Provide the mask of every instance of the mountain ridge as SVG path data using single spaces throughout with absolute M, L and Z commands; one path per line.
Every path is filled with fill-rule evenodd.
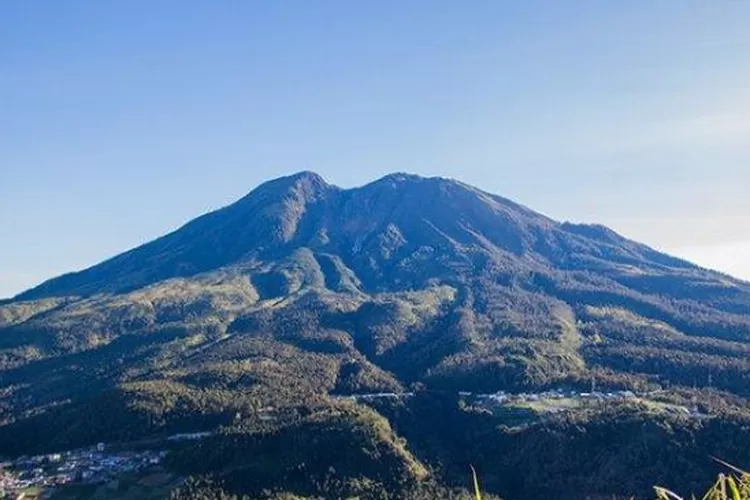
M 135 273 L 138 267 L 145 275 L 135 279 L 131 285 L 122 285 L 119 291 L 173 277 L 188 276 L 218 268 L 249 257 L 252 252 L 260 254 L 269 246 L 272 250 L 290 242 L 292 238 L 303 239 L 296 233 L 301 229 L 320 233 L 306 236 L 307 242 L 297 242 L 301 246 L 318 236 L 324 238 L 331 229 L 326 227 L 311 228 L 300 227 L 308 210 L 323 210 L 323 217 L 336 220 L 330 213 L 337 210 L 350 214 L 355 210 L 369 211 L 368 215 L 376 216 L 377 212 L 371 205 L 389 203 L 390 217 L 400 206 L 409 205 L 409 195 L 418 187 L 441 201 L 448 201 L 456 213 L 472 210 L 491 210 L 490 216 L 504 217 L 503 224 L 511 228 L 506 235 L 496 235 L 495 242 L 504 236 L 516 255 L 529 251 L 528 244 L 517 237 L 529 220 L 545 230 L 552 229 L 609 244 L 635 243 L 602 226 L 557 222 L 507 199 L 485 192 L 456 180 L 433 177 L 428 178 L 402 173 L 392 174 L 359 187 L 343 189 L 328 183 L 317 173 L 303 172 L 265 182 L 234 203 L 196 218 L 164 236 L 151 241 L 83 270 L 62 275 L 16 295 L 12 300 L 25 300 L 52 295 L 90 295 L 100 289 L 111 290 L 112 277 L 105 271 L 119 263 L 125 270 L 115 274 Z M 150 269 L 141 262 L 128 264 L 129 260 L 142 258 L 150 251 L 155 259 L 163 260 L 162 254 L 176 251 L 185 254 L 181 262 L 172 262 L 170 267 L 160 262 L 161 269 Z M 192 248 L 193 255 L 181 248 L 180 241 L 203 237 L 203 246 L 217 250 L 216 254 L 205 248 Z M 664 262 L 682 267 L 698 267 L 648 248 L 649 255 L 656 256 Z M 453 244 L 458 243 L 429 220 L 429 229 L 445 237 Z M 240 243 L 227 242 L 229 230 Z M 474 230 L 470 227 L 463 227 L 465 236 Z M 438 219 L 445 220 L 447 215 L 443 212 Z M 216 228 L 217 220 L 226 219 Z M 393 239 L 400 237 L 391 231 Z M 483 235 L 475 235 L 481 242 Z

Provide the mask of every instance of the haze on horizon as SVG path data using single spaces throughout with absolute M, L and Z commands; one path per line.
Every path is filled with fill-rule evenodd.
M 473 2 L 470 7 L 447 1 L 354 3 L 341 1 L 249 3 L 159 2 L 134 1 L 120 4 L 77 0 L 67 2 L 11 0 L 0 4 L 0 235 L 0 297 L 11 296 L 55 275 L 86 267 L 166 233 L 206 211 L 231 203 L 265 180 L 301 170 L 315 170 L 332 183 L 351 188 L 397 170 L 455 178 L 512 199 L 559 220 L 602 223 L 631 238 L 703 265 L 750 280 L 750 21 L 750 2 L 687 0 L 608 2 Z

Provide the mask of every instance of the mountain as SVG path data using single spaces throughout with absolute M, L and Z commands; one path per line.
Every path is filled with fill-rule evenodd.
M 461 391 L 532 390 L 561 385 L 640 389 L 657 386 L 710 388 L 743 402 L 750 394 L 750 284 L 658 252 L 599 225 L 560 223 L 508 200 L 454 180 L 394 174 L 353 190 L 334 187 L 314 173 L 304 172 L 262 184 L 236 203 L 197 218 L 176 231 L 85 270 L 49 280 L 0 306 L 0 454 L 62 448 L 104 440 L 127 440 L 155 434 L 233 425 L 237 419 L 268 420 L 263 408 L 273 408 L 273 421 L 296 426 L 340 403 L 331 396 L 418 388 L 449 393 Z M 406 471 L 421 470 L 414 457 L 383 437 Z

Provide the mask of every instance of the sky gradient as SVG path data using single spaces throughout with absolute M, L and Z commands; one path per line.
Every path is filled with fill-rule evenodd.
M 750 29 L 750 2 L 742 0 L 523 1 L 443 1 L 439 0 L 220 2 L 174 0 L 113 2 L 5 0 L 0 9 L 0 297 L 12 295 L 60 273 L 84 268 L 163 234 L 206 211 L 231 203 L 264 180 L 301 170 L 314 170 L 344 188 L 362 184 L 394 171 L 453 177 L 515 200 L 556 219 L 606 224 L 624 235 L 707 266 L 750 280 Z

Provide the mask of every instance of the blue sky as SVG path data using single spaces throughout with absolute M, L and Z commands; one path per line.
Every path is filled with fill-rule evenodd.
M 301 170 L 314 170 L 339 186 L 360 185 L 392 171 L 454 177 L 516 200 L 558 219 L 599 222 L 662 250 L 750 279 L 750 14 L 749 0 L 522 1 L 441 1 L 437 0 L 218 2 L 179 0 L 111 2 L 4 0 L 0 5 L 0 298 L 10 296 L 49 277 L 89 265 L 165 233 L 197 215 L 232 202 L 266 179 Z

